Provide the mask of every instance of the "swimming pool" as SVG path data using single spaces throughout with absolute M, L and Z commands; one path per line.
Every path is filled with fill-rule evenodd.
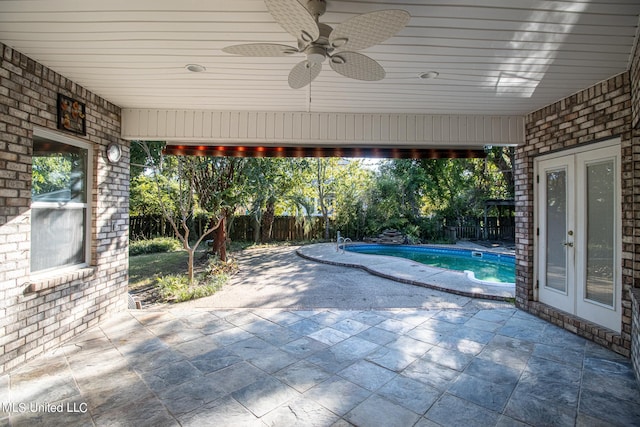
M 473 273 L 470 277 L 485 282 L 494 283 L 504 285 L 515 283 L 515 257 L 510 255 L 462 249 L 415 246 L 394 246 L 371 244 L 355 244 L 347 246 L 345 250 L 365 254 L 394 256 L 405 258 L 430 266 Z

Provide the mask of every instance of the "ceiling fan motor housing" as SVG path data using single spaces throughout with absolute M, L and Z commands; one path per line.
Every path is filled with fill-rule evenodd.
M 308 10 L 310 14 L 316 18 L 316 19 L 324 14 L 326 10 L 326 0 L 304 0 L 299 3 L 302 3 L 304 7 Z

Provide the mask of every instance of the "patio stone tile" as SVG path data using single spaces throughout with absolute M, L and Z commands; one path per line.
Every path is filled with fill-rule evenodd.
M 257 312 L 258 315 L 270 321 L 282 326 L 288 326 L 299 321 L 303 320 L 304 317 L 300 315 L 290 311 L 281 311 L 265 310 Z
M 574 426 L 576 415 L 576 408 L 561 404 L 552 401 L 539 399 L 538 396 L 519 391 L 517 387 L 507 405 L 504 414 L 512 418 L 530 425 L 537 426 Z
M 299 358 L 304 358 L 316 352 L 327 348 L 327 344 L 321 342 L 309 337 L 303 337 L 288 343 L 279 348 L 283 350 L 290 354 Z
M 347 318 L 352 315 L 359 313 L 355 311 L 353 313 L 346 311 L 342 311 L 339 313 L 328 310 L 320 312 L 309 318 L 310 319 L 325 327 L 329 327 L 338 322 Z
M 51 426 L 80 427 L 89 426 L 93 425 L 92 418 L 90 412 L 81 413 L 81 409 L 84 401 L 78 398 L 70 398 L 55 403 L 44 400 L 50 405 L 49 408 L 55 407 L 57 411 L 50 410 L 39 410 L 37 406 L 32 408 L 29 404 L 32 402 L 25 402 L 27 405 L 25 411 L 16 410 L 15 412 L 11 413 L 10 418 L 5 418 L 0 414 L 0 426 L 14 427 L 23 426 Z
M 446 367 L 460 371 L 464 370 L 466 367 L 472 360 L 473 356 L 454 350 L 451 350 L 439 347 L 434 347 L 423 356 L 422 359 L 436 363 Z
M 232 393 L 234 398 L 258 417 L 260 417 L 299 395 L 295 390 L 272 377 L 265 377 Z
M 586 372 L 591 373 L 591 372 L 596 373 L 613 376 L 631 379 L 635 378 L 633 368 L 629 359 L 605 359 L 597 357 L 585 357 L 584 364 L 584 368 Z
M 420 328 L 428 329 L 442 334 L 446 336 L 451 334 L 455 332 L 460 326 L 460 325 L 432 318 L 424 322 L 420 326 Z
M 456 351 L 473 356 L 477 355 L 484 349 L 484 345 L 475 341 L 454 336 L 449 336 L 444 338 L 438 342 L 437 347 Z
M 382 329 L 376 327 L 372 327 L 365 330 L 356 335 L 358 337 L 374 343 L 380 345 L 384 345 L 392 341 L 396 340 L 399 336 L 398 334 Z
M 228 345 L 225 349 L 229 350 L 246 360 L 255 357 L 256 355 L 266 351 L 270 351 L 271 349 L 275 349 L 276 347 L 258 337 L 252 336 L 251 338 Z
M 370 391 L 375 391 L 395 377 L 397 374 L 392 371 L 367 361 L 361 360 L 349 366 L 337 373 L 342 377 Z
M 496 335 L 485 347 L 484 349 L 477 357 L 520 370 L 524 369 L 534 349 L 534 344 L 529 342 L 520 340 L 513 338 Z
M 312 400 L 302 397 L 285 404 L 265 415 L 261 420 L 268 425 L 275 426 L 300 427 L 317 427 L 334 426 L 339 419 L 339 417 L 316 402 Z
M 458 378 L 454 380 L 447 392 L 454 395 L 493 411 L 501 412 L 504 408 L 510 396 L 514 389 L 515 384 L 507 385 L 483 380 L 463 373 Z
M 80 392 L 72 375 L 71 371 L 66 364 L 64 357 L 46 357 L 38 361 L 41 363 L 28 365 L 20 369 L 14 373 L 10 373 L 9 382 L 10 386 L 9 393 L 11 402 L 24 403 L 42 403 L 47 402 L 51 403 L 78 396 L 80 396 Z
M 443 425 L 472 427 L 476 426 L 483 427 L 496 424 L 500 416 L 497 412 L 494 412 L 458 397 L 448 394 L 444 394 L 429 410 L 424 416 L 428 419 Z
M 632 403 L 628 401 L 612 399 L 608 389 L 603 389 L 598 391 L 588 390 L 582 390 L 580 397 L 580 401 L 579 408 L 581 413 L 597 418 L 606 417 L 607 422 L 611 425 L 628 426 L 636 426 L 640 425 L 640 405 Z
M 335 376 L 322 383 L 321 383 L 304 393 L 304 397 L 315 401 L 329 410 L 341 416 L 345 414 L 372 394 L 363 388 L 351 382 L 337 376 Z
M 387 319 L 378 324 L 377 327 L 391 332 L 402 334 L 407 332 L 415 328 L 415 326 L 409 323 L 406 323 L 400 320 L 394 319 Z
M 248 363 L 243 361 L 219 370 L 205 376 L 222 388 L 228 393 L 231 393 L 267 376 L 265 372 L 255 367 Z
M 167 364 L 155 370 L 146 372 L 141 375 L 146 384 L 155 392 L 160 392 L 164 389 L 174 386 L 193 379 L 202 375 L 196 368 L 186 361 L 181 361 L 173 363 Z
M 357 337 L 352 337 L 333 346 L 315 353 L 308 357 L 307 360 L 332 373 L 335 373 L 345 368 L 359 359 L 364 357 L 379 347 L 375 344 Z
M 94 415 L 117 410 L 133 401 L 153 397 L 153 393 L 145 383 L 135 374 L 127 375 L 115 375 L 111 378 L 102 378 L 98 381 L 88 383 L 79 385 L 82 393 L 82 399 L 90 406 L 92 414 Z
M 560 404 L 568 408 L 575 408 L 578 402 L 580 391 L 579 385 L 556 382 L 550 382 L 546 380 L 540 380 L 533 377 L 524 377 L 524 375 L 516 387 L 514 394 L 525 394 L 535 396 L 542 401 L 546 401 L 553 404 Z
M 200 328 L 200 330 L 204 335 L 208 335 L 215 334 L 219 332 L 234 328 L 235 326 L 223 319 L 218 318 L 215 316 L 211 315 L 213 319 L 209 321 Z
M 308 335 L 318 331 L 324 328 L 323 326 L 313 320 L 309 319 L 303 319 L 299 321 L 287 326 L 288 329 L 300 335 Z
M 235 326 L 242 326 L 260 320 L 264 320 L 250 311 L 241 311 L 236 313 L 227 316 L 223 319 Z
M 423 417 L 413 426 L 416 427 L 443 427 L 439 424 L 434 422 Z
M 333 324 L 332 328 L 345 333 L 349 335 L 355 335 L 371 327 L 368 325 L 352 319 L 345 319 Z
M 366 357 L 366 360 L 370 361 L 380 366 L 396 372 L 400 372 L 416 360 L 416 358 L 402 351 L 386 347 L 382 347 L 372 353 Z
M 418 359 L 403 371 L 402 375 L 406 376 L 426 384 L 436 389 L 443 391 L 447 389 L 453 380 L 459 376 L 461 373 L 455 370 L 424 359 Z
M 610 397 L 624 401 L 632 402 L 636 404 L 640 404 L 640 390 L 636 379 L 618 375 L 609 375 L 594 371 L 584 370 L 582 378 L 582 393 L 589 391 L 599 392 L 605 389 Z
M 252 334 L 238 327 L 234 327 L 229 329 L 228 329 L 209 335 L 219 346 L 226 346 L 248 339 L 253 337 Z
M 190 341 L 174 345 L 172 348 L 181 354 L 186 358 L 190 359 L 209 352 L 220 348 L 219 343 L 214 339 L 205 335 L 204 337 Z
M 538 342 L 542 339 L 543 335 L 543 331 L 539 328 L 534 328 L 529 326 L 525 327 L 517 325 L 506 325 L 499 329 L 497 333 L 504 336 L 534 343 Z
M 388 319 L 390 313 L 382 311 L 375 311 L 363 311 L 358 313 L 351 316 L 352 319 L 371 326 L 375 326 L 383 321 Z
M 540 343 L 552 346 L 560 347 L 575 351 L 584 352 L 588 342 L 585 338 L 580 337 L 554 325 L 548 325 L 544 330 L 542 337 L 540 339 Z
M 535 344 L 533 356 L 550 360 L 569 365 L 578 368 L 582 367 L 584 359 L 584 351 L 572 350 L 572 349 L 542 344 Z
M 111 373 L 130 369 L 129 361 L 127 357 L 121 355 L 117 350 L 113 349 L 106 350 L 99 354 L 92 354 L 76 353 L 67 357 L 67 362 L 72 373 L 76 380 L 81 382 L 85 379 L 93 380 L 97 377 L 109 375 Z M 52 368 L 49 372 L 64 372 L 65 369 Z
M 401 336 L 395 340 L 391 342 L 386 344 L 385 347 L 396 350 L 400 351 L 412 357 L 419 357 L 423 355 L 431 349 L 433 345 L 411 338 L 407 336 Z
M 204 374 L 208 374 L 233 365 L 242 361 L 243 359 L 235 353 L 228 349 L 224 348 L 219 348 L 197 356 L 191 359 L 191 364 Z
M 318 331 L 307 335 L 316 340 L 329 345 L 333 345 L 350 337 L 350 335 L 348 334 L 329 327 L 326 327 Z
M 522 376 L 520 381 L 527 380 L 538 382 L 549 382 L 567 384 L 579 384 L 582 373 L 580 369 L 554 361 L 536 357 L 531 357 Z
M 227 396 L 205 405 L 187 414 L 177 417 L 183 427 L 208 427 L 231 426 L 249 426 L 264 427 L 263 423 L 245 407 L 229 396 Z
M 276 348 L 272 348 L 256 354 L 246 359 L 250 363 L 268 373 L 273 373 L 280 370 L 285 367 L 297 362 L 299 358 Z
M 495 332 L 503 326 L 503 324 L 499 322 L 496 322 L 480 319 L 474 316 L 468 321 L 464 324 L 468 328 L 489 332 Z
M 464 371 L 465 374 L 473 376 L 477 378 L 497 384 L 515 386 L 519 380 L 522 370 L 517 369 L 506 366 L 485 359 L 475 358 Z
M 154 370 L 160 368 L 169 364 L 185 360 L 185 356 L 183 354 L 173 350 L 160 350 L 145 354 L 142 358 L 140 354 L 130 354 L 126 358 L 131 368 L 139 372 L 145 372 Z
M 464 327 L 458 329 L 450 335 L 454 337 L 470 340 L 482 344 L 487 344 L 495 337 L 495 333 L 488 331 L 472 328 L 468 324 L 471 320 L 469 322 L 465 323 Z
M 481 310 L 476 313 L 473 317 L 475 319 L 483 320 L 491 322 L 501 323 L 505 322 L 513 316 L 516 310 L 514 309 L 504 309 L 500 310 Z
M 442 321 L 459 325 L 465 324 L 469 320 L 471 319 L 472 315 L 468 313 L 461 311 L 453 311 L 447 310 L 449 311 L 441 311 L 433 316 L 431 318 L 440 321 Z
M 115 347 L 124 355 L 136 357 L 147 353 L 151 353 L 159 351 L 168 350 L 172 347 L 160 339 L 160 338 L 150 335 L 143 339 L 127 342 L 119 341 Z
M 100 333 L 101 337 L 76 342 L 66 345 L 62 348 L 66 356 L 71 356 L 78 353 L 87 354 L 95 354 L 114 349 L 113 343 L 101 332 Z
M 354 425 L 367 426 L 403 427 L 412 425 L 419 419 L 419 415 L 407 409 L 389 401 L 379 396 L 373 395 L 346 414 L 345 419 L 354 424 Z
M 423 326 L 419 326 L 412 330 L 407 333 L 406 335 L 412 338 L 434 345 L 438 343 L 445 335 L 445 334 L 428 328 Z
M 495 427 L 528 427 L 531 425 L 519 421 L 505 415 L 502 415 Z M 577 425 L 582 425 L 586 426 L 597 427 L 597 424 L 584 423 L 582 424 L 578 422 Z M 606 426 L 601 426 L 604 427 Z
M 158 396 L 171 413 L 176 416 L 187 413 L 207 403 L 211 402 L 224 396 L 226 393 L 221 387 L 213 382 L 207 377 L 199 377 L 182 384 L 159 391 Z
M 95 422 L 96 426 L 129 426 L 154 427 L 177 426 L 179 425 L 175 418 L 168 413 L 166 409 L 158 399 L 154 397 L 146 397 L 138 400 L 131 401 L 126 405 L 119 407 L 118 411 L 111 411 L 102 413 L 95 416 Z
M 302 393 L 331 377 L 333 375 L 308 361 L 302 360 L 283 369 L 274 374 L 275 377 Z
M 180 320 L 186 327 L 201 330 L 211 323 L 214 322 L 218 322 L 221 320 L 218 317 L 211 313 L 204 311 L 199 311 L 201 312 L 191 313 L 190 315 L 180 318 Z
M 376 393 L 420 415 L 424 414 L 440 396 L 442 392 L 425 384 L 402 375 L 398 375 L 377 391 Z
M 290 312 L 294 314 L 303 318 L 308 318 L 314 316 L 320 312 L 317 310 L 290 310 Z

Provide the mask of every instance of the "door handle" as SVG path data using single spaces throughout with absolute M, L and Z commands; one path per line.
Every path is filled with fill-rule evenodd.
M 574 246 L 573 243 L 574 242 L 564 242 L 563 245 L 565 246 L 572 247 Z

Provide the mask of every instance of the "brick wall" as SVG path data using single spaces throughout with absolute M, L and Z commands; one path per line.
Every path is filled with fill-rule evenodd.
M 7 371 L 55 346 L 94 325 L 114 311 L 126 309 L 126 291 L 128 276 L 128 204 L 129 190 L 128 143 L 120 139 L 120 109 L 71 81 L 12 49 L 0 43 L 0 373 Z M 52 275 L 43 280 L 33 281 L 30 276 L 30 224 L 32 139 L 34 126 L 57 132 L 56 127 L 56 105 L 58 92 L 86 103 L 87 135 L 78 137 L 93 146 L 93 186 L 91 190 L 93 207 L 91 226 L 91 258 L 89 267 L 64 275 Z M 123 159 L 116 166 L 106 161 L 105 148 L 110 142 L 119 142 L 123 148 Z
M 516 158 L 516 278 L 516 302 L 518 306 L 551 322 L 608 347 L 626 356 L 630 356 L 631 340 L 631 304 L 629 292 L 634 285 L 634 278 L 638 273 L 638 266 L 634 264 L 634 232 L 638 234 L 640 221 L 634 220 L 634 197 L 638 196 L 634 180 L 640 168 L 639 144 L 640 140 L 632 135 L 631 73 L 625 72 L 593 86 L 528 115 L 525 120 L 526 144 L 517 149 Z M 538 302 L 534 301 L 534 273 L 533 269 L 534 251 L 534 185 L 534 158 L 539 155 L 611 138 L 618 136 L 622 140 L 622 196 L 623 260 L 622 277 L 623 295 L 622 332 L 618 334 Z
M 632 310 L 633 314 L 632 325 L 632 340 L 631 357 L 632 363 L 638 384 L 640 387 L 640 340 L 637 338 L 640 337 L 640 289 L 634 288 L 631 295 L 632 301 Z

